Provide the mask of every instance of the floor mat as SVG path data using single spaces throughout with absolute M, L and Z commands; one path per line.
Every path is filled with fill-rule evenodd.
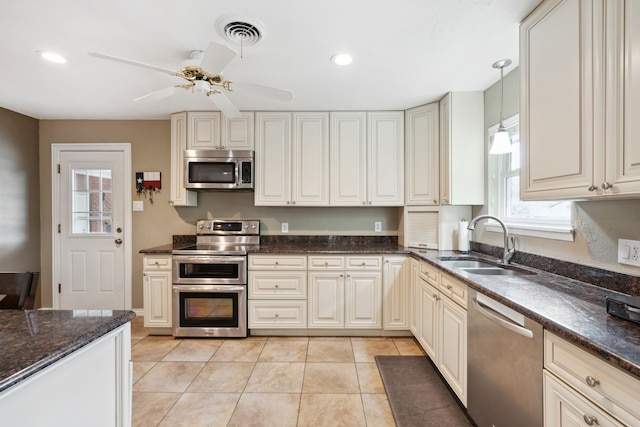
M 398 427 L 458 427 L 473 426 L 466 416 L 464 411 L 445 384 L 426 356 L 374 356 L 382 378 L 395 421 Z

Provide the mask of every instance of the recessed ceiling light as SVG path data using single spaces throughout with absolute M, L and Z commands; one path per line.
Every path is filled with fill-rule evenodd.
M 47 60 L 51 62 L 62 64 L 70 62 L 70 60 L 64 56 L 61 55 L 54 52 L 48 51 L 36 51 L 36 54 L 43 58 L 43 59 Z
M 342 66 L 351 64 L 353 59 L 350 54 L 342 53 L 341 54 L 337 54 L 332 56 L 330 60 L 331 60 L 331 62 L 337 65 L 342 65 Z

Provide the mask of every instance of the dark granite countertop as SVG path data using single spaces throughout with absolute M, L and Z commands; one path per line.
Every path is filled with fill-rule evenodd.
M 131 311 L 77 310 L 0 310 L 0 347 L 2 354 L 0 365 L 0 392 L 25 379 L 111 331 L 135 318 L 135 313 Z
M 456 251 L 411 250 L 412 255 L 426 261 L 459 278 L 472 288 L 510 307 L 528 317 L 542 324 L 544 328 L 584 348 L 606 360 L 610 363 L 640 378 L 640 325 L 607 314 L 605 306 L 605 297 L 609 295 L 623 295 L 618 292 L 554 274 L 516 264 L 514 266 L 538 273 L 534 275 L 497 276 L 487 276 L 472 274 L 456 268 L 448 268 L 437 257 L 460 255 Z M 472 253 L 471 256 L 495 259 L 479 253 Z

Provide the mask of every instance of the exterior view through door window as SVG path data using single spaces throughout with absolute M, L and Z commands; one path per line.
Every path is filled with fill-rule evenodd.
M 86 169 L 74 169 L 72 172 L 73 177 L 72 184 L 73 209 L 72 216 L 72 231 L 74 235 L 83 234 L 96 234 L 111 233 L 113 220 L 112 201 L 112 171 L 107 169 L 98 169 L 94 170 Z

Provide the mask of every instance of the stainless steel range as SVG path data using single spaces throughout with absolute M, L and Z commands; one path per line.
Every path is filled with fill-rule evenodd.
M 197 239 L 195 245 L 173 251 L 173 335 L 183 337 L 247 337 L 247 254 L 250 249 L 260 245 L 260 220 L 218 220 L 197 220 L 196 225 Z

